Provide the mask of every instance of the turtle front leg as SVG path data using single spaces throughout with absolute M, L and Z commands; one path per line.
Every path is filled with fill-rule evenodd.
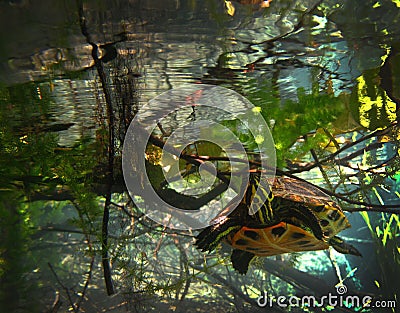
M 196 240 L 195 245 L 203 252 L 207 251 L 210 252 L 215 249 L 222 240 L 232 232 L 238 231 L 242 227 L 237 225 L 232 225 L 229 220 L 225 220 L 225 221 L 217 223 L 213 225 L 209 226 L 203 230 L 196 236 Z
M 232 251 L 231 260 L 232 264 L 235 270 L 236 270 L 241 274 L 245 274 L 247 273 L 250 262 L 254 259 L 255 255 L 252 253 L 246 251 L 235 249 Z

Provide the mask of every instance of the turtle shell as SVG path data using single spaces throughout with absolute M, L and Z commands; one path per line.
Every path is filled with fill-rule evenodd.
M 330 246 L 327 242 L 317 239 L 312 232 L 303 229 L 297 226 L 283 222 L 281 222 L 273 226 L 259 229 L 244 227 L 240 228 L 237 232 L 231 233 L 226 237 L 225 241 L 234 248 L 252 253 L 257 256 L 270 256 L 279 254 L 306 251 L 321 250 L 326 249 Z
M 272 178 L 269 182 L 272 187 L 272 192 L 277 203 L 276 207 L 279 206 L 302 205 L 311 210 L 318 219 L 322 229 L 325 238 L 332 238 L 341 231 L 351 226 L 339 205 L 328 195 L 313 185 L 297 179 L 285 177 L 276 177 L 272 182 Z M 302 223 L 293 218 L 293 223 L 302 227 Z

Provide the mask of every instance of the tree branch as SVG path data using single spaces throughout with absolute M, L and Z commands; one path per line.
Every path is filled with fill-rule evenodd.
M 111 269 L 108 252 L 108 233 L 109 213 L 109 209 L 111 201 L 111 190 L 113 183 L 114 147 L 115 140 L 114 135 L 114 115 L 112 105 L 112 98 L 106 83 L 106 75 L 101 61 L 98 56 L 99 54 L 99 48 L 97 44 L 92 41 L 88 30 L 85 15 L 84 17 L 83 5 L 82 1 L 78 0 L 78 4 L 79 18 L 81 31 L 87 41 L 92 47 L 92 55 L 98 75 L 99 75 L 103 91 L 105 98 L 108 129 L 108 156 L 107 187 L 106 198 L 103 214 L 102 227 L 102 234 L 101 238 L 102 244 L 102 261 L 104 277 L 106 286 L 107 294 L 111 295 L 115 293 L 114 287 L 111 275 Z

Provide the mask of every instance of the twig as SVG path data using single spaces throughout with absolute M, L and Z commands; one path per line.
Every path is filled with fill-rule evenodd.
M 77 313 L 78 311 L 74 304 L 73 299 L 72 301 L 71 295 L 68 288 L 62 283 L 54 269 L 50 262 L 47 263 L 53 275 L 55 276 L 56 280 L 58 283 L 64 290 L 65 291 L 70 304 L 74 312 Z
M 354 208 L 350 209 L 346 208 L 345 210 L 351 212 L 359 211 L 363 211 L 395 213 L 400 213 L 400 209 L 399 205 L 387 205 L 373 204 L 349 199 L 343 195 L 329 190 L 320 186 L 311 183 L 302 178 L 296 176 L 288 172 L 282 171 L 277 169 L 277 174 L 284 176 L 290 177 L 310 184 L 319 189 L 325 193 L 331 196 L 339 199 L 350 204 L 362 206 L 362 208 Z
M 226 286 L 232 293 L 232 294 L 237 296 L 243 299 L 244 301 L 249 303 L 255 306 L 257 305 L 255 300 L 248 297 L 239 289 L 231 284 L 224 278 L 214 272 L 208 272 L 210 273 L 206 273 L 209 275 L 219 282 Z M 192 268 L 197 270 L 201 272 L 204 272 L 204 268 L 189 263 Z
M 361 211 L 372 211 L 379 212 L 396 213 L 400 213 L 400 206 L 397 204 L 391 205 L 387 205 L 373 204 L 349 199 L 342 195 L 318 186 L 314 186 L 321 190 L 329 195 L 337 198 L 341 200 L 350 204 L 362 206 L 361 208 L 352 208 L 354 209 L 346 208 L 345 210 L 350 212 Z
M 324 169 L 321 163 L 320 162 L 318 157 L 314 149 L 310 149 L 310 152 L 316 164 L 317 162 L 319 170 L 320 171 L 325 181 L 328 185 L 331 190 L 332 188 L 332 184 L 331 184 L 327 174 Z M 304 135 L 304 140 L 307 141 L 307 137 L 305 136 Z
M 62 301 L 60 299 L 60 295 L 58 291 L 56 291 L 56 295 L 51 308 L 48 312 L 49 313 L 57 313 L 62 304 Z
M 89 267 L 88 273 L 83 289 L 81 293 L 80 299 L 78 301 L 76 305 L 77 310 L 79 311 L 79 309 L 83 300 L 85 297 L 86 292 L 89 286 L 90 281 L 92 276 L 93 266 L 94 266 L 95 256 L 93 252 L 93 249 L 92 244 L 90 239 L 90 235 L 86 233 L 85 235 L 89 250 L 89 252 L 91 255 L 91 259 Z
M 343 147 L 331 154 L 327 157 L 319 161 L 319 164 L 323 164 L 329 162 L 334 161 L 335 157 L 344 151 L 362 142 L 371 138 L 376 137 L 382 136 L 390 132 L 391 128 L 397 126 L 397 122 L 393 122 L 390 126 L 382 130 L 377 130 L 353 142 L 344 145 Z M 318 163 L 315 162 L 308 165 L 295 169 L 288 171 L 292 174 L 308 171 L 318 166 Z
M 343 165 L 347 164 L 348 161 L 353 159 L 356 157 L 361 155 L 365 152 L 378 149 L 382 147 L 382 146 L 387 143 L 379 142 L 375 142 L 375 143 L 368 145 L 342 158 L 335 161 L 335 163 Z M 389 143 L 391 142 L 386 142 Z
M 361 170 L 364 172 L 368 172 L 373 174 L 377 174 L 377 172 L 375 170 L 387 167 L 388 166 L 396 160 L 397 160 L 398 156 L 399 155 L 395 154 L 393 156 L 388 159 L 387 159 L 376 165 L 370 167 L 366 169 L 364 168 Z M 345 166 L 347 167 L 356 171 L 358 171 L 357 172 L 349 174 L 346 174 L 345 177 L 348 178 L 359 175 L 359 168 L 355 168 L 348 165 Z M 388 175 L 392 175 L 385 171 L 384 175 L 385 174 Z M 380 172 L 381 174 L 383 173 L 381 172 Z M 392 173 L 393 176 L 394 173 Z
M 81 293 L 80 299 L 78 301 L 76 305 L 77 310 L 79 311 L 81 304 L 85 296 L 87 290 L 89 286 L 90 281 L 92 276 L 93 267 L 94 265 L 95 258 L 94 254 L 91 258 L 91 261 L 89 267 L 87 279 L 86 278 L 85 284 Z M 89 248 L 90 250 L 92 249 L 90 248 Z M 90 246 L 91 248 L 91 245 Z
M 109 205 L 111 194 L 106 198 L 106 202 L 104 208 L 102 226 L 102 234 L 101 238 L 102 242 L 102 254 L 101 252 L 102 258 L 103 272 L 106 286 L 107 294 L 110 295 L 114 294 L 115 292 L 111 275 L 111 269 L 108 252 L 108 233 L 109 211 Z
M 185 286 L 183 291 L 179 299 L 179 301 L 183 301 L 187 294 L 189 290 L 191 282 L 191 276 L 189 275 L 188 258 L 186 252 L 187 251 L 183 248 L 181 243 L 177 235 L 173 233 L 173 240 L 180 253 L 180 266 L 181 264 L 180 278 L 185 281 Z M 180 289 L 177 289 L 176 293 L 176 297 L 178 300 Z

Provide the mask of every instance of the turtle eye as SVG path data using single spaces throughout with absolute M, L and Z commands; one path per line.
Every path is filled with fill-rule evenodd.
M 337 211 L 333 211 L 331 212 L 327 215 L 329 219 L 333 221 L 337 221 L 340 217 L 340 213 Z
M 323 233 L 324 237 L 326 237 L 326 238 L 330 237 L 330 231 L 329 230 L 325 230 Z
M 274 198 L 273 192 L 271 190 L 267 190 L 267 192 L 269 192 L 267 195 L 268 200 L 271 202 Z

